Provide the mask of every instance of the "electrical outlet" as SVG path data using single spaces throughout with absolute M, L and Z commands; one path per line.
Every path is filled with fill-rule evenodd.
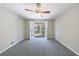
M 15 43 L 13 42 L 15 41 L 11 42 L 11 44 Z

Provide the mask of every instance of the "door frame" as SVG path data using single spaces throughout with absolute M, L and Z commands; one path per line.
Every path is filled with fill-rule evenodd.
M 45 37 L 39 39 L 47 39 L 47 36 L 48 32 L 47 34 L 48 30 L 48 21 L 31 21 L 29 22 L 30 24 L 30 39 L 38 39 L 40 38 L 35 38 L 34 35 L 34 28 L 33 27 L 35 26 L 34 23 L 39 22 L 40 23 L 44 23 L 45 25 L 45 35 L 44 33 Z

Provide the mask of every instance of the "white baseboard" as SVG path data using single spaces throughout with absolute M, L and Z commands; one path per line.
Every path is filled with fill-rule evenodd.
M 20 40 L 18 41 L 15 43 L 14 43 L 8 47 L 0 51 L 0 55 L 1 54 L 9 49 L 18 43 L 24 40 Z
M 54 39 L 54 37 L 48 37 L 48 39 Z M 29 38 L 25 37 L 23 38 L 27 39 L 31 39 L 28 37 Z
M 73 52 L 79 56 L 79 53 L 74 50 L 67 45 L 60 41 L 56 39 L 56 40 L 66 47 Z

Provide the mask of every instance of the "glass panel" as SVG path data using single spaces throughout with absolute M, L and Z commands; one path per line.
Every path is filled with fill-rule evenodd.
M 45 32 L 45 28 L 44 23 L 35 23 L 34 33 L 35 37 L 45 37 L 45 34 L 44 36 Z
M 39 39 L 37 38 L 43 39 L 47 39 L 47 35 L 48 29 L 47 30 L 48 24 L 48 22 L 46 21 L 30 21 L 30 39 Z

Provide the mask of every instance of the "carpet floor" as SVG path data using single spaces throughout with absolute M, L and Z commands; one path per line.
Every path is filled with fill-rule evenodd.
M 24 39 L 26 40 L 24 40 L 21 42 L 17 44 L 3 53 L 2 52 L 1 56 L 77 56 L 77 55 L 64 46 L 54 39 L 43 40 L 39 39 L 35 40 L 36 39 L 30 40 Z

